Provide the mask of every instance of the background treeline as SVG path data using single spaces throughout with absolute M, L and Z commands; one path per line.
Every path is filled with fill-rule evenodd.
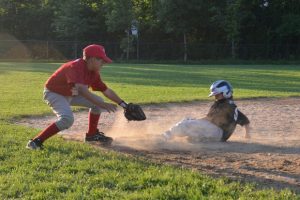
M 9 48 L 15 45 L 12 40 L 17 38 L 22 44 L 30 49 L 35 58 L 54 57 L 58 51 L 63 56 L 69 58 L 79 56 L 81 47 L 91 42 L 96 42 L 104 44 L 113 59 L 178 60 L 225 59 L 291 59 L 295 60 L 300 58 L 300 0 L 0 0 L 0 57 L 6 55 Z M 138 28 L 138 36 L 132 34 L 133 28 Z

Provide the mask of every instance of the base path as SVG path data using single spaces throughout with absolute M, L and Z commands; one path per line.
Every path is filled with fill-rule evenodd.
M 148 120 L 141 122 L 127 122 L 124 118 L 121 110 L 114 114 L 103 113 L 99 125 L 100 129 L 110 136 L 114 138 L 113 146 L 107 149 L 143 157 L 159 163 L 166 163 L 182 167 L 190 168 L 217 177 L 223 176 L 231 179 L 256 183 L 260 188 L 271 187 L 280 189 L 285 188 L 289 188 L 299 193 L 300 191 L 300 98 L 290 98 L 286 99 L 267 99 L 247 100 L 235 101 L 242 112 L 243 112 L 249 117 L 252 127 L 252 138 L 249 140 L 243 138 L 243 129 L 238 127 L 233 135 L 227 143 L 220 143 L 189 144 L 183 139 L 176 139 L 170 142 L 165 142 L 161 139 L 160 135 L 181 119 L 185 117 L 200 118 L 205 116 L 212 102 L 195 102 L 191 103 L 151 105 L 144 107 Z M 63 132 L 63 137 L 74 140 L 83 140 L 84 133 L 87 128 L 87 111 L 75 112 L 75 122 L 72 128 Z M 55 120 L 55 116 L 48 116 L 44 117 L 35 117 L 25 118 L 15 123 L 42 129 Z

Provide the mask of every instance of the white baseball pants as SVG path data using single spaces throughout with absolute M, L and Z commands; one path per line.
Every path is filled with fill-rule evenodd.
M 223 133 L 222 129 L 221 129 L 209 121 L 205 119 L 193 119 L 185 118 L 167 131 L 163 134 L 166 139 L 171 139 L 175 137 L 187 137 L 187 140 L 192 143 L 204 142 L 209 141 L 213 142 L 216 141 L 221 141 L 221 140 Z

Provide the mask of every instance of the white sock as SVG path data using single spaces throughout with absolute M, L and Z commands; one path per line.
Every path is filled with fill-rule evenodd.
M 171 138 L 171 131 L 165 131 L 167 132 L 163 133 L 163 137 L 167 140 L 170 140 Z

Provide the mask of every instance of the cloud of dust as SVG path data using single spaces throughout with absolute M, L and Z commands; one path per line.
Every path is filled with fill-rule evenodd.
M 186 141 L 186 138 L 176 138 L 167 142 L 162 135 L 166 131 L 184 117 L 176 115 L 172 116 L 171 115 L 161 116 L 148 116 L 148 119 L 144 121 L 138 122 L 133 121 L 129 122 L 125 119 L 122 112 L 118 112 L 116 115 L 115 121 L 111 129 L 107 131 L 107 135 L 114 137 L 114 145 L 118 146 L 122 146 L 136 149 L 145 150 L 167 150 L 190 151 L 198 151 L 204 146 L 199 144 L 191 144 Z

